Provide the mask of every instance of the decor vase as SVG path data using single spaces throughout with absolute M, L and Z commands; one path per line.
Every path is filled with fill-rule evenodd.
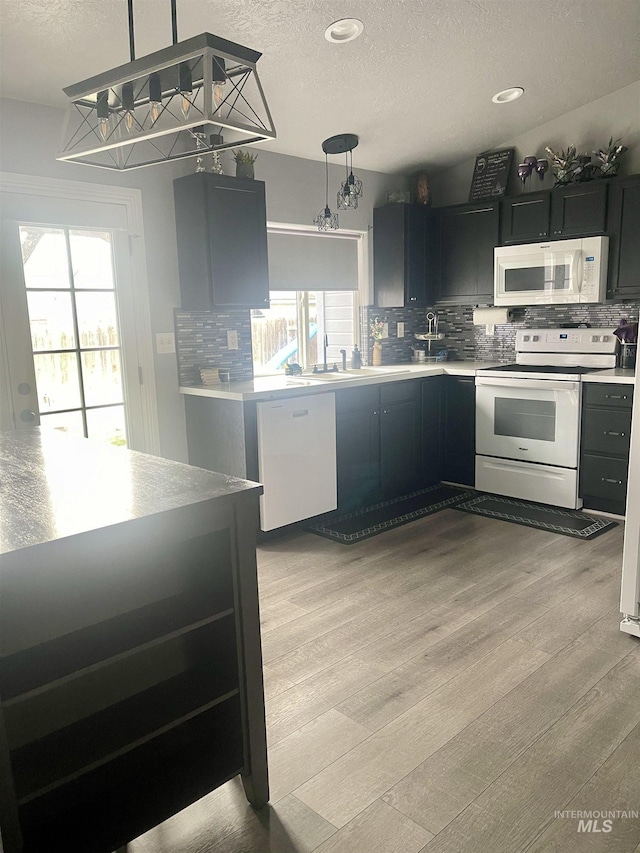
M 254 180 L 254 167 L 253 163 L 236 162 L 236 177 Z
M 372 366 L 382 366 L 382 345 L 380 341 L 374 341 L 373 345 L 372 362 Z

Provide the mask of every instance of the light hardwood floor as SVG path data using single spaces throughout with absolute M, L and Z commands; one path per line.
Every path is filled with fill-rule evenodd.
M 640 818 L 614 818 L 609 832 L 579 831 L 579 818 L 556 816 L 558 811 L 640 811 L 640 642 L 618 631 L 622 526 L 588 542 L 448 510 L 348 547 L 305 533 L 290 534 L 260 547 L 259 559 L 272 804 L 257 813 L 246 803 L 240 785 L 234 780 L 128 846 L 128 853 L 509 853 L 596 853 L 640 853 Z

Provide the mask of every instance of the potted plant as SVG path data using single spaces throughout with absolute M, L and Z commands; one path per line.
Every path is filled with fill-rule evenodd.
M 254 163 L 258 156 L 240 148 L 234 151 L 234 159 L 236 163 L 236 177 L 243 178 L 254 179 Z
M 555 151 L 547 146 L 545 150 L 551 159 L 551 166 L 556 181 L 555 186 L 565 185 L 573 181 L 576 176 L 576 172 L 581 166 L 578 154 L 574 145 L 569 145 L 566 150 Z
M 601 173 L 602 177 L 612 177 L 616 175 L 618 171 L 620 157 L 628 150 L 626 146 L 620 144 L 620 139 L 614 140 L 611 136 L 608 145 L 604 148 L 599 149 L 593 152 L 597 160 Z

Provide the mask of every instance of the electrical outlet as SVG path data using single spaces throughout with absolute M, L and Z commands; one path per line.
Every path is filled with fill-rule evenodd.
M 175 353 L 175 336 L 173 332 L 167 332 L 163 333 L 156 333 L 156 350 L 158 354 L 168 354 Z
M 235 330 L 228 330 L 226 334 L 227 336 L 227 348 L 230 350 L 239 350 L 238 337 L 238 332 Z
M 388 322 L 383 322 L 383 327 L 382 338 L 387 338 L 389 337 L 389 333 Z
M 399 338 L 404 337 L 405 333 L 405 323 L 403 322 L 398 322 L 397 325 L 397 337 Z

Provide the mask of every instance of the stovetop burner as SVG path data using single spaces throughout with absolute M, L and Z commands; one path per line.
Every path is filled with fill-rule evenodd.
M 594 368 L 579 366 L 559 365 L 529 365 L 512 363 L 514 364 L 505 364 L 483 369 L 485 370 L 511 372 L 514 373 L 541 373 L 557 375 L 565 374 L 578 375 L 593 373 L 606 368 Z

